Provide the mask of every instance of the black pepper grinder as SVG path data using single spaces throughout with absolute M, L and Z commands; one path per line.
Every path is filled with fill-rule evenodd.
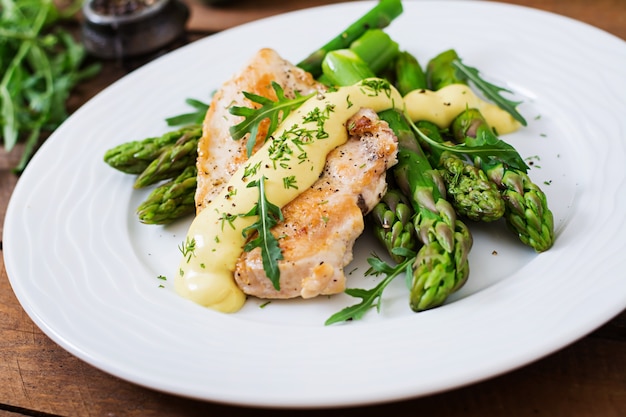
M 178 38 L 184 33 L 185 25 L 189 16 L 189 8 L 179 0 L 87 0 L 83 6 L 82 41 L 87 51 L 97 57 L 107 59 L 118 59 L 142 55 L 159 50 Z

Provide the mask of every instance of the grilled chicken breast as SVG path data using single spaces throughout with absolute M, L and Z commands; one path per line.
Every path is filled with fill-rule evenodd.
M 199 142 L 197 164 L 198 171 L 197 180 L 197 189 L 195 197 L 197 214 L 221 191 L 238 167 L 247 160 L 247 137 L 236 141 L 230 135 L 229 128 L 242 121 L 244 117 L 231 115 L 228 109 L 233 106 L 258 106 L 244 97 L 244 91 L 275 100 L 277 99 L 271 84 L 273 80 L 283 88 L 286 97 L 294 98 L 297 92 L 303 95 L 324 89 L 323 85 L 316 82 L 309 73 L 295 66 L 281 57 L 273 49 L 265 48 L 257 52 L 245 67 L 223 84 L 213 97 L 203 123 L 203 135 Z M 266 137 L 269 120 L 259 126 L 257 137 Z M 256 140 L 256 149 L 262 145 L 262 140 Z
M 347 123 L 349 140 L 328 154 L 324 171 L 317 182 L 282 209 L 284 219 L 271 230 L 279 242 L 284 259 L 279 261 L 280 275 L 280 291 L 276 290 L 264 272 L 259 248 L 243 254 L 236 265 L 235 280 L 244 293 L 262 298 L 284 299 L 297 297 L 310 298 L 320 295 L 336 294 L 344 291 L 346 278 L 343 269 L 352 259 L 352 249 L 356 239 L 364 231 L 364 216 L 379 202 L 387 187 L 385 176 L 386 170 L 396 163 L 397 140 L 387 123 L 379 119 L 375 113 L 368 109 L 360 109 Z

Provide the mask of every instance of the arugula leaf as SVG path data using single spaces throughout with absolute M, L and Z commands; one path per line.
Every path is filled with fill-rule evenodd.
M 490 83 L 481 78 L 477 69 L 466 65 L 459 59 L 454 59 L 451 64 L 458 70 L 459 78 L 471 81 L 485 96 L 491 100 L 501 108 L 507 112 L 524 126 L 528 125 L 523 116 L 516 110 L 516 107 L 523 102 L 517 101 L 508 100 L 499 93 L 504 92 L 513 93 L 510 90 Z
M 244 215 L 244 217 L 257 215 L 258 219 L 255 223 L 243 229 L 244 236 L 249 236 L 252 232 L 257 232 L 257 236 L 245 244 L 244 251 L 248 252 L 258 247 L 261 249 L 261 253 L 264 270 L 276 290 L 280 290 L 280 271 L 278 267 L 278 261 L 283 259 L 282 252 L 278 244 L 278 241 L 269 230 L 284 218 L 279 207 L 267 200 L 265 190 L 265 183 L 266 177 L 263 176 L 260 180 L 249 183 L 248 188 L 255 187 L 259 187 L 259 195 L 258 202 L 252 210 Z
M 204 120 L 204 118 L 209 107 L 209 105 L 199 100 L 195 99 L 188 98 L 185 102 L 197 111 L 182 114 L 166 118 L 166 123 L 170 126 L 193 125 L 201 125 Z
M 442 151 L 447 151 L 459 155 L 464 155 L 473 160 L 477 158 L 483 161 L 488 161 L 496 163 L 503 163 L 515 169 L 526 172 L 530 169 L 514 147 L 498 138 L 498 136 L 490 130 L 484 129 L 479 130 L 476 138 L 466 138 L 464 144 L 450 144 L 437 141 L 430 138 L 419 129 L 415 124 L 411 122 L 411 126 L 419 136 L 422 139 L 431 147 Z
M 243 92 L 244 96 L 249 100 L 262 106 L 257 109 L 244 106 L 234 106 L 229 109 L 230 113 L 237 116 L 242 116 L 246 118 L 237 125 L 230 127 L 229 132 L 234 140 L 241 140 L 246 134 L 250 134 L 247 144 L 247 156 L 251 155 L 257 140 L 257 136 L 260 125 L 263 120 L 269 119 L 270 123 L 266 137 L 262 138 L 263 142 L 276 129 L 280 121 L 288 116 L 290 112 L 297 108 L 316 93 L 303 96 L 297 93 L 294 99 L 287 98 L 282 87 L 273 80 L 272 85 L 277 97 L 277 102 L 262 96 L 247 92 Z
M 71 36 L 69 32 L 56 25 L 60 20 L 73 17 L 82 6 L 82 1 L 74 0 L 64 3 L 63 8 L 58 8 L 55 2 L 48 0 L 20 0 L 8 1 L 0 0 L 0 103 L 0 139 L 3 143 L 5 150 L 10 151 L 20 139 L 26 141 L 18 166 L 13 170 L 19 173 L 24 169 L 39 143 L 42 133 L 50 132 L 60 125 L 68 116 L 66 102 L 74 86 L 83 79 L 95 75 L 100 69 L 100 65 L 96 63 L 88 66 L 83 66 L 86 56 L 85 48 Z
M 378 283 L 374 288 L 368 290 L 356 288 L 348 288 L 344 292 L 352 297 L 361 298 L 362 301 L 357 304 L 347 307 L 334 314 L 326 320 L 325 325 L 329 325 L 350 320 L 359 320 L 369 311 L 375 307 L 378 312 L 380 311 L 383 291 L 398 275 L 405 273 L 408 277 L 412 272 L 412 266 L 415 261 L 415 253 L 405 248 L 395 248 L 393 253 L 403 256 L 407 256 L 405 260 L 394 266 L 388 264 L 375 255 L 367 259 L 370 268 L 365 275 L 385 275 L 385 278 Z

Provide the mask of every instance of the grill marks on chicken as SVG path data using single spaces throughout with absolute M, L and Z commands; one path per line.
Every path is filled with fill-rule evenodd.
M 276 290 L 265 274 L 259 248 L 241 255 L 236 265 L 235 278 L 238 285 L 246 294 L 264 298 L 284 299 L 297 297 L 310 298 L 320 295 L 336 294 L 344 291 L 346 279 L 343 268 L 353 259 L 352 251 L 355 241 L 364 231 L 364 216 L 379 202 L 387 187 L 385 175 L 386 170 L 396 163 L 397 139 L 385 121 L 378 120 L 377 114 L 368 109 L 362 109 L 346 122 L 349 135 L 348 141 L 328 154 L 324 170 L 317 182 L 282 209 L 284 219 L 271 230 L 278 240 L 284 257 L 279 263 L 280 273 L 280 291 Z
M 244 91 L 274 100 L 278 99 L 270 83 L 275 80 L 283 89 L 286 97 L 293 98 L 297 92 L 303 95 L 323 90 L 323 86 L 315 81 L 310 74 L 295 66 L 281 57 L 273 49 L 265 48 L 257 52 L 245 67 L 222 85 L 213 97 L 203 123 L 203 135 L 199 142 L 197 164 L 198 171 L 197 180 L 197 189 L 195 197 L 197 214 L 207 206 L 222 189 L 237 169 L 248 159 L 246 149 L 247 137 L 237 141 L 233 140 L 228 129 L 242 121 L 244 117 L 231 115 L 228 109 L 233 106 L 259 106 L 244 97 Z M 266 119 L 259 128 L 257 138 L 266 137 L 269 123 Z M 255 144 L 255 151 L 262 145 L 263 141 L 258 139 Z

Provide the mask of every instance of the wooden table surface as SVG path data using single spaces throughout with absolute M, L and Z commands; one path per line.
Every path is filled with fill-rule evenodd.
M 626 415 L 626 310 L 599 329 L 560 351 L 520 369 L 460 389 L 422 398 L 373 406 L 340 409 L 298 411 L 299 415 L 354 416 L 371 416 L 383 414 L 396 417 L 421 415 L 436 416 L 565 416 L 615 417 Z M 36 327 L 21 307 L 11 289 L 2 257 L 0 257 L 0 416 L 283 416 L 293 415 L 295 411 L 242 408 L 180 398 L 140 387 L 107 374 L 79 360 L 55 344 Z M 195 0 L 188 0 L 192 11 L 188 27 L 188 41 L 252 20 L 290 10 L 331 3 L 331 0 L 241 0 L 228 7 L 205 6 Z M 564 15 L 594 25 L 626 41 L 626 0 L 511 0 L 505 2 L 524 5 Z M 75 109 L 109 84 L 143 63 L 139 61 L 107 62 L 99 76 L 82 85 L 70 99 L 70 110 Z M 8 154 L 0 149 L 0 236 L 8 201 L 18 179 L 10 170 L 18 161 L 19 148 Z

